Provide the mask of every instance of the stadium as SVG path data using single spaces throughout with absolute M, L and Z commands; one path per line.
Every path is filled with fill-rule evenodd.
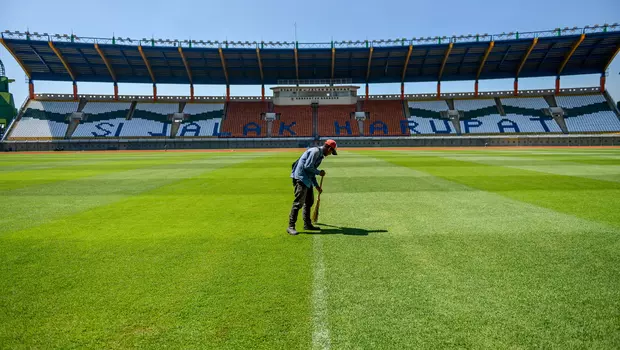
M 4 148 L 14 150 L 69 150 L 284 147 L 303 147 L 325 138 L 339 138 L 345 146 L 587 145 L 617 145 L 620 128 L 620 111 L 605 88 L 605 73 L 618 52 L 620 25 L 604 25 L 581 28 L 569 28 L 538 32 L 420 38 L 393 40 L 318 43 L 180 40 L 113 38 L 108 39 L 4 31 L 1 42 L 20 65 L 29 79 L 30 94 L 20 113 L 5 133 Z M 35 94 L 35 80 L 68 81 L 73 82 L 73 95 Z M 600 74 L 600 87 L 561 89 L 561 75 Z M 556 76 L 555 90 L 519 91 L 518 78 Z M 114 83 L 114 95 L 78 95 L 78 81 Z M 152 96 L 123 96 L 118 94 L 118 83 L 149 83 L 154 87 Z M 479 80 L 514 78 L 514 90 L 478 93 Z M 476 83 L 472 92 L 441 94 L 441 81 L 472 80 Z M 405 82 L 437 81 L 437 94 L 405 94 Z M 158 84 L 187 84 L 190 96 L 157 96 Z M 221 84 L 227 93 L 223 96 L 194 96 L 194 84 Z M 372 83 L 401 83 L 400 95 L 369 95 Z M 230 96 L 230 85 L 262 85 L 260 96 Z M 265 97 L 265 84 L 274 85 L 273 96 Z M 352 84 L 365 84 L 365 95 L 358 95 L 359 87 Z
M 548 348 L 620 349 L 620 106 L 616 100 L 620 24 L 605 24 L 547 30 L 388 39 L 332 40 L 214 40 L 101 37 L 9 30 L 0 33 L 0 118 L 0 321 L 0 349 L 39 348 L 325 349 Z M 201 25 L 202 32 L 225 32 L 227 22 L 238 24 L 230 13 L 247 14 L 237 31 L 249 35 L 264 18 L 286 18 L 275 6 L 217 5 L 222 18 L 198 4 L 174 4 L 161 13 L 129 3 L 101 7 L 99 17 L 114 20 L 120 25 L 169 28 L 181 9 L 184 26 Z M 76 16 L 54 4 L 41 5 L 33 19 L 53 27 L 63 21 L 84 29 L 99 26 L 92 13 Z M 363 23 L 377 32 L 405 15 L 393 12 Z M 357 23 L 364 4 L 343 12 L 340 28 Z M 567 79 L 596 75 L 597 86 L 566 84 Z M 508 78 L 512 89 L 483 89 Z M 119 93 L 128 84 L 138 84 L 144 93 Z M 445 87 L 459 82 L 472 86 L 459 92 Z M 21 73 L 25 74 L 24 99 L 18 93 Z M 161 93 L 173 84 L 186 94 Z M 516 9 L 511 24 L 529 17 Z M 414 84 L 432 84 L 433 91 L 417 90 Z M 533 80 L 538 88 L 520 88 L 520 83 Z M 480 19 L 463 9 L 463 19 Z M 194 93 L 208 84 L 211 94 Z M 385 84 L 401 87 L 385 94 Z M 562 4 L 558 13 L 574 12 Z M 401 4 L 405 13 L 417 6 Z M 97 93 L 79 93 L 87 86 Z M 11 16 L 26 21 L 15 9 Z M 476 24 L 459 22 L 466 29 Z

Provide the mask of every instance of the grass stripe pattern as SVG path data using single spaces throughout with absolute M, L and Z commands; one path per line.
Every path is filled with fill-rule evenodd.
M 320 232 L 304 232 L 298 220 L 299 236 L 285 234 L 293 193 L 289 166 L 304 150 L 236 152 L 168 152 L 0 154 L 0 348 L 89 348 L 284 349 L 587 348 L 616 349 L 620 344 L 620 148 L 526 148 L 480 149 L 343 149 L 322 162 L 327 174 L 321 201 Z

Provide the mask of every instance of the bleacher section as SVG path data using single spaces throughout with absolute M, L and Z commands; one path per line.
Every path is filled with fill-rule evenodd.
M 569 132 L 611 132 L 620 131 L 620 121 L 615 113 L 610 107 L 605 97 L 601 94 L 593 95 L 569 96 L 557 96 L 556 99 L 558 106 L 563 108 L 566 126 Z
M 88 102 L 83 110 L 85 120 L 80 123 L 73 134 L 71 138 L 110 137 L 166 137 L 170 135 L 170 126 L 169 115 L 178 112 L 179 107 L 178 103 L 137 103 L 131 119 L 125 119 L 132 103 L 128 102 Z
M 280 113 L 280 120 L 274 123 L 273 136 L 282 137 L 296 136 L 297 137 L 308 137 L 312 136 L 312 107 L 308 106 L 274 106 L 274 113 Z
M 359 136 L 359 131 L 358 122 L 350 116 L 356 109 L 356 105 L 319 105 L 318 110 L 318 130 L 320 136 Z
M 221 132 L 224 136 L 239 137 L 267 137 L 267 122 L 261 118 L 261 113 L 267 112 L 267 102 L 231 102 L 227 104 L 226 113 L 226 117 L 222 123 Z
M 187 103 L 183 109 L 183 113 L 189 116 L 180 126 L 176 134 L 177 137 L 203 137 L 218 136 L 220 131 L 224 109 L 224 104 L 215 104 Z
M 444 111 L 448 111 L 449 107 L 445 101 L 441 100 L 442 101 L 412 101 L 408 102 L 408 105 L 410 116 L 407 120 L 407 123 L 402 123 L 402 129 L 404 130 L 408 129 L 411 135 L 422 134 L 439 134 L 455 134 L 454 126 L 450 120 L 441 117 L 440 112 Z
M 398 136 L 409 135 L 409 131 L 407 129 L 403 135 L 401 128 L 401 121 L 405 119 L 402 100 L 368 100 L 363 105 L 363 111 L 368 112 L 369 114 L 369 119 L 364 124 L 364 135 L 373 136 Z
M 494 99 L 480 99 L 468 100 L 454 99 L 454 109 L 465 112 L 463 118 L 466 119 L 484 117 L 489 115 L 498 114 L 496 103 Z
M 455 109 L 463 112 L 463 116 L 460 120 L 461 130 L 463 134 L 482 134 L 505 133 L 544 133 L 548 132 L 561 133 L 560 127 L 551 117 L 544 114 L 543 109 L 549 107 L 542 97 L 531 98 L 527 97 L 525 98 L 504 98 L 500 100 L 506 114 L 505 116 L 500 115 L 496 103 L 494 99 L 463 100 L 454 100 Z
M 203 102 L 199 103 L 181 102 L 148 103 L 128 100 L 117 102 L 109 101 L 63 101 L 29 100 L 9 131 L 6 140 L 29 140 L 103 138 L 159 138 L 228 137 L 241 138 L 268 137 L 268 124 L 261 115 L 270 110 L 280 115 L 271 125 L 271 137 L 299 137 L 303 138 L 318 137 L 348 137 L 360 135 L 359 123 L 352 115 L 357 109 L 366 112 L 363 135 L 367 137 L 475 134 L 546 133 L 620 132 L 620 120 L 604 94 L 589 93 L 582 95 L 558 95 L 554 100 L 539 96 L 419 101 L 411 100 L 405 105 L 399 100 L 372 99 L 348 105 L 319 104 L 315 111 L 310 105 L 297 106 L 275 105 L 270 102 Z M 555 102 L 564 112 L 564 118 L 558 115 L 550 116 L 549 103 Z M 172 121 L 171 117 L 178 113 L 183 114 L 183 121 Z M 459 115 L 447 113 L 452 105 Z
M 522 98 L 501 98 L 500 100 L 506 115 L 503 119 L 510 121 L 498 124 L 498 129 L 503 129 L 504 132 L 541 133 L 549 132 L 554 133 L 561 133 L 562 131 L 559 125 L 549 116 L 545 114 L 544 110 L 550 107 L 543 97 L 524 97 Z M 512 124 L 514 124 L 515 128 L 511 128 Z M 497 123 L 502 122 L 499 119 Z M 502 124 L 502 128 L 499 127 Z
M 30 100 L 26 106 L 23 114 L 11 131 L 8 139 L 14 139 L 33 138 L 37 139 L 64 138 L 69 124 L 67 117 L 78 110 L 78 102 L 64 102 L 42 101 Z
M 72 137 L 82 138 L 114 136 L 119 137 L 124 128 L 126 122 L 126 118 L 131 106 L 131 102 L 88 102 L 82 110 L 85 120 L 82 120 L 73 133 Z M 122 122 L 123 126 L 118 130 Z M 116 131 L 120 132 L 116 136 Z

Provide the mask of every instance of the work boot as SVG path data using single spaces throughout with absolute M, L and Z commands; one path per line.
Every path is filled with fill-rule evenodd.
M 294 227 L 288 227 L 287 229 L 287 233 L 291 235 L 298 235 L 298 233 L 295 229 Z
M 314 226 L 311 224 L 305 224 L 304 226 L 304 230 L 309 231 L 320 231 L 321 229 L 321 228 Z

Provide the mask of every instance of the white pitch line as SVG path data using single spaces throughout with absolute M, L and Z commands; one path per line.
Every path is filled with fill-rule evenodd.
M 323 260 L 323 255 L 322 240 L 319 234 L 313 237 L 314 264 L 313 275 L 312 305 L 313 309 L 313 336 L 312 334 L 313 349 L 319 349 L 323 350 L 330 349 L 331 345 L 328 321 L 327 292 L 325 282 L 325 268 Z

